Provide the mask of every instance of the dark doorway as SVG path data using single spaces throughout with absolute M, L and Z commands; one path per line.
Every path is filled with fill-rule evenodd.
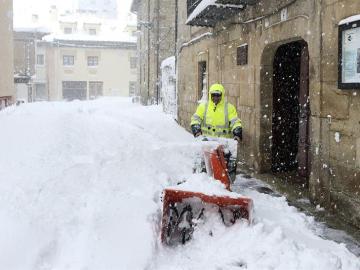
M 307 44 L 302 41 L 288 43 L 281 46 L 277 49 L 274 60 L 273 101 L 272 128 L 272 172 L 283 172 L 296 171 L 299 176 L 308 177 L 308 170 L 309 166 L 308 161 L 309 135 L 308 137 L 309 123 L 309 98 L 308 100 L 309 87 L 308 70 L 309 60 Z

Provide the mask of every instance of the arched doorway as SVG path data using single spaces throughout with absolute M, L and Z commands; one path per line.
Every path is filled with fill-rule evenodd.
M 261 145 L 264 152 L 263 168 L 274 173 L 283 172 L 294 172 L 303 179 L 302 181 L 307 184 L 308 180 L 310 167 L 309 160 L 309 118 L 310 114 L 309 93 L 309 60 L 308 47 L 306 42 L 302 40 L 298 40 L 280 44 L 275 44 L 265 49 L 262 61 L 263 67 L 262 73 L 261 102 L 262 114 L 267 115 L 266 119 L 261 119 L 261 128 L 262 138 Z

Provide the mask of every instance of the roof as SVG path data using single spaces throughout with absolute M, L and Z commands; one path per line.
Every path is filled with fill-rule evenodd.
M 58 40 L 79 41 L 91 41 L 104 42 L 108 41 L 113 42 L 123 42 L 134 43 L 134 45 L 137 41 L 137 38 L 123 32 L 110 32 L 105 34 L 99 35 L 92 35 L 80 33 L 68 34 L 52 34 L 44 36 L 43 40 L 51 42 L 51 41 Z
M 217 22 L 226 18 L 228 18 L 236 14 L 244 8 L 243 4 L 238 5 L 230 4 L 218 4 L 216 0 L 204 0 L 199 2 L 188 17 L 186 23 L 186 24 L 200 26 L 207 26 L 214 27 Z
M 14 28 L 14 39 L 17 40 L 32 40 L 37 39 L 39 40 L 43 38 L 44 36 L 49 34 L 50 32 L 47 30 L 43 28 L 35 28 L 30 27 L 26 28 Z
M 194 2 L 190 8 L 188 5 L 188 16 L 186 24 L 190 25 L 199 26 L 214 27 L 217 22 L 224 20 L 237 14 L 246 8 L 247 5 L 255 4 L 259 0 L 202 0 Z
M 116 41 L 94 40 L 72 40 L 66 39 L 54 38 L 50 40 L 44 40 L 40 43 L 43 45 L 49 44 L 55 47 L 63 47 L 84 48 L 94 48 L 115 49 L 125 49 L 136 50 L 137 46 L 136 42 L 124 41 Z

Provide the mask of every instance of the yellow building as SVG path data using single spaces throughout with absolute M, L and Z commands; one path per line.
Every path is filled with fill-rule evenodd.
M 136 77 L 136 43 L 127 41 L 107 41 L 95 39 L 91 40 L 71 39 L 60 39 L 54 38 L 53 40 L 39 42 L 37 48 L 37 57 L 42 59 L 41 55 L 45 57 L 44 65 L 37 65 L 36 80 L 38 85 L 45 84 L 37 92 L 36 100 L 47 99 L 51 101 L 80 99 L 78 100 L 92 99 L 101 96 L 130 96 L 135 93 Z

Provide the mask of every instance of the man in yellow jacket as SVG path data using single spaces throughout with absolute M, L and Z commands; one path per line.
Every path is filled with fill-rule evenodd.
M 194 136 L 197 137 L 202 134 L 203 135 L 213 137 L 233 138 L 239 141 L 242 140 L 242 129 L 241 120 L 238 118 L 235 106 L 225 101 L 225 88 L 220 84 L 214 84 L 210 87 L 209 94 L 209 100 L 205 103 L 200 104 L 191 119 L 191 129 Z

